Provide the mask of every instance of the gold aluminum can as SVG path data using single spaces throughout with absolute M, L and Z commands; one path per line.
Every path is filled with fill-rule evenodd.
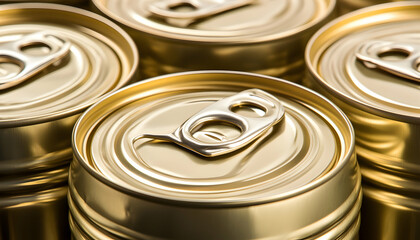
M 328 24 L 315 34 L 308 44 L 306 51 L 306 61 L 309 68 L 312 87 L 332 100 L 345 112 L 352 122 L 356 133 L 356 148 L 364 182 L 364 200 L 362 211 L 361 237 L 365 239 L 420 239 L 420 230 L 415 226 L 420 220 L 420 191 L 419 184 L 420 164 L 418 160 L 420 155 L 420 104 L 418 100 L 420 95 L 419 66 L 419 43 L 420 35 L 417 27 L 420 22 L 420 2 L 409 2 L 389 3 L 363 9 L 347 14 Z
M 354 136 L 350 122 L 340 110 L 323 97 L 305 88 L 287 81 L 256 74 L 225 71 L 201 71 L 172 74 L 142 81 L 110 95 L 85 112 L 76 123 L 72 139 L 75 158 L 70 166 L 69 197 L 71 230 L 74 239 L 310 239 L 357 239 L 360 220 L 359 215 L 361 200 L 361 178 L 354 151 Z
M 210 0 L 189 1 L 151 0 L 142 1 L 132 0 L 92 0 L 93 4 L 99 11 L 123 25 L 137 43 L 141 57 L 141 74 L 143 78 L 147 78 L 169 73 L 193 70 L 210 70 L 214 69 L 233 70 L 251 72 L 280 77 L 296 82 L 301 81 L 304 70 L 304 47 L 310 37 L 317 29 L 335 16 L 336 0 L 265 0 L 261 1 L 235 0 L 224 1 Z
M 135 78 L 138 61 L 138 52 L 132 39 L 119 27 L 107 19 L 87 11 L 63 5 L 22 3 L 22 4 L 0 5 L 0 52 L 1 58 L 0 69 L 0 239 L 67 239 L 70 235 L 68 224 L 67 184 L 69 164 L 72 158 L 71 139 L 72 129 L 81 112 L 98 100 L 105 94 L 116 90 Z

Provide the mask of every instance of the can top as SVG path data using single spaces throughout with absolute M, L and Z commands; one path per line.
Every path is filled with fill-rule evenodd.
M 76 124 L 73 136 L 73 145 L 76 158 L 90 173 L 106 184 L 133 195 L 147 198 L 201 205 L 232 205 L 253 204 L 287 198 L 316 187 L 326 181 L 340 169 L 353 152 L 354 138 L 350 123 L 341 111 L 321 96 L 300 86 L 276 79 L 259 75 L 222 71 L 206 71 L 167 75 L 135 84 L 107 97 L 84 113 Z
M 93 0 L 96 7 L 110 17 L 130 27 L 144 32 L 173 39 L 207 42 L 257 42 L 271 40 L 290 36 L 311 27 L 329 15 L 335 7 L 335 0 L 231 0 L 147 0 L 143 1 L 129 0 Z
M 52 4 L 13 4 L 0 6 L 0 11 L 2 15 L 2 25 L 0 31 L 0 126 L 5 127 L 32 124 L 64 117 L 78 113 L 96 101 L 104 94 L 119 88 L 127 83 L 134 74 L 138 60 L 137 51 L 134 43 L 124 31 L 109 20 L 87 11 L 71 7 Z
M 306 54 L 306 60 L 311 71 L 322 85 L 340 99 L 368 112 L 400 121 L 419 122 L 420 118 L 420 103 L 419 99 L 420 89 L 420 50 L 418 26 L 420 22 L 420 4 L 412 2 L 400 2 L 379 5 L 354 12 L 343 16 L 326 25 L 316 33 L 307 45 Z

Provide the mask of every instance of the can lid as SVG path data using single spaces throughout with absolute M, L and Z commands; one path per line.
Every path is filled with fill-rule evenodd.
M 198 41 L 223 42 L 233 41 L 248 42 L 264 41 L 292 35 L 314 25 L 332 13 L 335 6 L 335 0 L 258 0 L 229 0 L 225 1 L 213 0 L 147 0 L 143 1 L 129 0 L 93 0 L 94 4 L 103 12 L 117 21 L 135 29 L 145 32 L 174 39 Z
M 126 84 L 134 73 L 134 66 L 137 62 L 137 52 L 133 42 L 123 30 L 104 18 L 75 8 L 51 4 L 13 4 L 2 6 L 0 10 L 6 23 L 0 27 L 0 126 L 5 127 L 30 124 L 76 114 L 99 99 L 103 95 Z M 125 42 L 120 40 L 121 47 L 116 45 L 114 37 L 121 33 L 121 39 L 126 38 Z M 76 21 L 85 21 L 81 23 Z
M 353 147 L 353 134 L 347 118 L 327 100 L 308 90 L 284 81 L 257 75 L 229 72 L 210 71 L 168 75 L 133 85 L 108 97 L 86 112 L 79 120 L 74 130 L 73 141 L 76 158 L 97 177 L 108 184 L 133 194 L 166 200 L 202 204 L 249 204 L 287 197 L 312 188 L 317 184 L 317 180 L 324 178 L 347 159 Z
M 316 33 L 307 46 L 306 59 L 310 68 L 324 86 L 344 101 L 350 102 L 367 111 L 385 117 L 403 121 L 418 122 L 420 114 L 420 105 L 419 96 L 420 90 L 420 35 L 417 27 L 420 22 L 420 4 L 399 2 L 371 7 L 348 14 L 332 22 Z

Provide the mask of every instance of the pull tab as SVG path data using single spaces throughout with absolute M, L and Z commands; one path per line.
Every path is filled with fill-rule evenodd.
M 284 118 L 284 110 L 283 106 L 279 100 L 267 92 L 257 89 L 251 89 L 239 93 L 230 97 L 224 98 L 202 110 L 190 118 L 171 134 L 156 135 L 154 134 L 144 134 L 133 139 L 133 144 L 141 138 L 150 138 L 173 142 L 181 146 L 204 156 L 209 157 L 217 156 L 234 151 L 248 144 L 259 137 L 278 122 Z M 217 143 L 205 143 L 193 137 L 193 131 L 207 123 L 214 122 L 227 122 L 236 126 L 241 130 L 241 134 L 237 138 L 223 142 Z M 254 106 L 264 111 L 263 117 L 246 117 L 232 112 L 232 109 L 241 106 Z
M 0 77 L 0 90 L 12 87 L 24 81 L 65 57 L 69 52 L 71 44 L 65 40 L 57 37 L 47 32 L 38 32 L 24 36 L 21 39 L 0 44 L 0 58 L 5 62 L 9 61 L 18 65 L 23 69 L 18 74 L 11 77 L 8 76 L 4 77 Z M 49 49 L 49 53 L 41 56 L 39 55 L 33 55 L 24 53 L 22 49 L 29 46 L 35 45 L 38 44 L 45 44 Z
M 240 7 L 251 4 L 255 0 L 224 0 L 220 1 L 214 0 L 161 0 L 156 2 L 152 2 L 149 6 L 149 11 L 154 14 L 160 17 L 165 18 L 172 18 L 181 19 L 196 20 Z M 189 7 L 192 11 L 175 11 L 175 8 L 185 6 Z
M 367 68 L 377 68 L 390 73 L 407 79 L 416 81 L 420 83 L 420 72 L 416 69 L 420 63 L 420 44 L 405 43 L 386 41 L 368 41 L 361 45 L 361 46 L 356 54 L 357 59 L 363 62 Z M 389 53 L 395 53 L 404 56 L 404 59 L 396 60 L 385 60 L 380 56 Z

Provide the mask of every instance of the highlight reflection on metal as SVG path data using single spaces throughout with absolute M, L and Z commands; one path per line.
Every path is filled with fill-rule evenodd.
M 420 63 L 420 43 L 419 45 L 408 43 L 385 41 L 374 40 L 363 43 L 357 52 L 356 56 L 360 61 L 364 62 L 365 66 L 371 68 L 378 68 L 401 77 L 420 82 L 420 73 L 417 68 Z M 394 60 L 386 60 L 381 57 L 382 54 L 393 53 L 398 54 L 407 55 L 404 59 Z
M 226 11 L 251 4 L 254 0 L 226 0 L 222 1 L 212 0 L 159 0 L 161 1 L 151 2 L 149 6 L 149 11 L 154 14 L 160 17 L 167 18 L 172 18 L 194 20 L 200 19 L 206 17 Z M 185 6 L 192 8 L 192 11 L 174 11 L 178 7 L 182 7 Z
M 14 86 L 28 79 L 34 75 L 60 60 L 68 54 L 71 46 L 70 42 L 59 38 L 52 33 L 44 32 L 31 33 L 16 41 L 12 41 L 0 44 L 0 59 L 2 63 L 7 62 L 15 63 L 23 69 L 16 75 L 0 77 L 0 90 Z M 49 52 L 40 56 L 36 55 L 27 54 L 22 50 L 26 47 L 34 46 L 44 44 L 48 49 Z
M 222 155 L 236 150 L 246 145 L 260 136 L 283 118 L 284 114 L 284 110 L 279 100 L 267 92 L 257 89 L 243 91 L 233 96 L 222 99 L 206 108 L 190 118 L 171 134 L 165 134 L 161 135 L 153 134 L 144 134 L 133 139 L 133 143 L 140 138 L 149 138 L 170 141 L 191 150 L 204 156 L 210 157 Z M 210 122 L 226 122 L 238 127 L 242 132 L 240 136 L 235 139 L 225 142 L 221 138 L 219 143 L 212 143 L 200 141 L 192 136 L 192 132 L 201 126 Z M 249 106 L 256 107 L 263 110 L 265 116 L 253 118 L 242 116 L 231 111 L 236 107 L 242 106 Z

